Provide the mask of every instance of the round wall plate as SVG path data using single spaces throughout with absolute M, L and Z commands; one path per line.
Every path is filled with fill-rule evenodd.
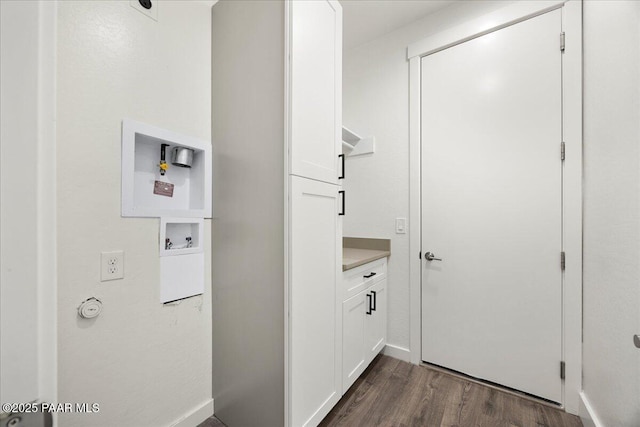
M 82 302 L 78 308 L 78 313 L 80 317 L 88 319 L 95 318 L 101 313 L 102 309 L 102 305 L 101 301 L 96 298 L 92 297 Z

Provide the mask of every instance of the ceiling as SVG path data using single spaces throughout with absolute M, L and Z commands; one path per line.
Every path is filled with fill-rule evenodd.
M 345 50 L 354 47 L 383 35 L 454 3 L 457 0 L 341 0 L 343 11 L 343 44 Z

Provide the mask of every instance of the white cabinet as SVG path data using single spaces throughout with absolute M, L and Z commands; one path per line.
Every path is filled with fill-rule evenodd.
M 346 392 L 365 369 L 365 352 L 366 348 L 365 341 L 365 314 L 366 310 L 365 292 L 361 292 L 343 303 L 343 385 L 342 393 Z
M 342 351 L 339 331 L 341 316 L 337 309 L 338 295 L 337 278 L 342 259 L 341 240 L 337 238 L 340 228 L 338 213 L 338 195 L 337 186 L 292 175 L 291 179 L 290 256 L 290 365 L 292 426 L 317 425 L 341 397 L 341 381 L 340 368 Z
M 342 254 L 342 236 L 339 212 L 338 166 L 341 150 L 342 10 L 338 1 L 286 1 L 288 21 L 289 70 L 289 103 L 290 207 L 289 228 L 290 232 L 289 263 L 290 267 L 289 300 L 290 315 L 289 328 L 289 383 L 290 425 L 295 426 L 316 426 L 339 400 L 342 394 L 342 316 L 338 283 Z
M 290 64 L 291 116 L 291 174 L 336 184 L 339 173 L 339 156 L 342 151 L 341 139 L 342 45 L 342 12 L 340 4 L 336 1 L 292 1 L 288 3 L 291 23 L 290 38 L 291 60 Z
M 290 425 L 295 426 L 316 426 L 339 400 L 342 394 L 342 342 L 341 338 L 342 320 L 338 282 L 342 256 L 341 223 L 339 217 L 338 168 L 341 149 L 341 112 L 342 10 L 338 1 L 292 1 L 286 3 L 289 20 L 288 32 L 290 57 L 289 74 L 290 106 L 289 110 L 290 196 L 290 244 L 289 251 L 290 271 L 289 296 L 290 318 L 289 327 Z
M 345 300 L 367 288 L 374 283 L 383 279 L 386 278 L 387 264 L 386 258 L 382 258 L 365 264 L 343 272 L 342 275 L 342 301 Z
M 374 261 L 356 269 L 343 273 L 343 295 L 349 296 L 342 304 L 343 317 L 342 322 L 342 394 L 346 392 L 386 344 L 387 298 L 386 259 L 380 261 Z M 365 288 L 352 296 L 353 289 L 361 289 Z
M 387 305 L 386 278 L 374 284 L 365 291 L 366 295 L 370 295 L 368 298 L 368 313 L 365 318 L 365 329 L 364 334 L 365 354 L 366 360 L 370 361 L 383 349 L 386 342 L 386 321 Z

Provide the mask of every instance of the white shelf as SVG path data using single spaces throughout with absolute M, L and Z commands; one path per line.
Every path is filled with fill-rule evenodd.
M 343 153 L 347 156 L 354 156 L 367 154 L 371 154 L 375 152 L 375 138 L 372 136 L 364 138 L 347 128 L 343 126 L 342 129 L 342 141 Z
M 354 146 L 363 138 L 359 136 L 359 135 L 347 128 L 343 126 L 342 129 L 342 140 L 348 144 L 352 146 Z

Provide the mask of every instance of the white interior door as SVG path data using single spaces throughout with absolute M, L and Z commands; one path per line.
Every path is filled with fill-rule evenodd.
M 561 73 L 561 11 L 556 10 L 424 57 L 421 64 L 422 150 L 422 360 L 554 401 L 561 402 L 560 368 L 562 341 L 561 308 L 562 274 L 560 261 L 562 248 Z M 423 259 L 425 252 L 431 252 L 443 261 Z

